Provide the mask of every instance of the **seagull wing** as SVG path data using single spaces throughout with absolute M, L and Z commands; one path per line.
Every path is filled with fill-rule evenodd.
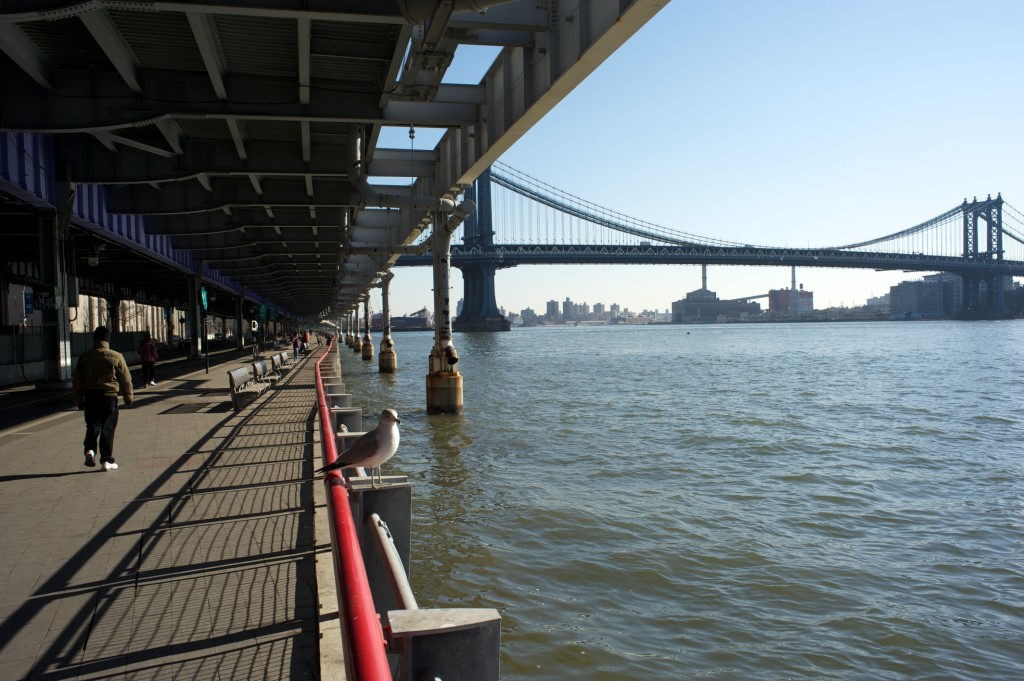
M 317 473 L 340 469 L 349 466 L 361 466 L 363 461 L 367 460 L 377 452 L 378 444 L 378 429 L 376 428 L 360 437 L 331 464 L 315 471 Z

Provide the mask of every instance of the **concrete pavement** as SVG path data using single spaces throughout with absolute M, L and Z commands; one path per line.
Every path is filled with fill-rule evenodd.
M 274 388 L 238 413 L 231 410 L 226 371 L 252 360 L 239 352 L 205 374 L 204 368 L 174 376 L 162 371 L 157 386 L 136 391 L 135 403 L 121 412 L 114 450 L 120 469 L 108 472 L 82 465 L 82 413 L 59 401 L 46 414 L 26 410 L 23 422 L 0 431 L 0 567 L 0 679 L 320 679 L 316 554 L 330 549 L 314 542 L 312 460 L 319 453 L 313 360 L 304 359 Z

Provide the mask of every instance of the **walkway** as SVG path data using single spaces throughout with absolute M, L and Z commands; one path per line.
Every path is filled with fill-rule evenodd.
M 157 386 L 138 391 L 134 405 L 122 411 L 115 450 L 120 469 L 109 473 L 82 465 L 82 415 L 69 407 L 0 432 L 0 577 L 0 679 L 316 679 L 320 677 L 311 465 L 318 439 L 316 431 L 314 361 L 303 360 L 272 390 L 237 414 L 231 411 L 226 371 L 252 360 L 240 353 L 219 358 L 224 364 L 170 378 L 164 371 Z

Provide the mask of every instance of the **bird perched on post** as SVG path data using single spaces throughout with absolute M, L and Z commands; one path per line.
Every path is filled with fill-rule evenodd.
M 373 484 L 373 468 L 377 468 L 378 478 L 382 482 L 380 467 L 394 455 L 399 445 L 399 432 L 398 425 L 401 421 L 394 409 L 384 409 L 376 427 L 360 437 L 332 463 L 316 471 L 316 473 L 325 473 L 350 467 L 358 467 L 371 468 L 371 484 Z

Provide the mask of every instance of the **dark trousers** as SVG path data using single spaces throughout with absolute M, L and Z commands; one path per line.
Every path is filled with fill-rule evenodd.
M 141 362 L 142 374 L 142 385 L 144 386 L 148 385 L 151 381 L 155 381 L 155 371 L 156 361 L 151 362 Z
M 118 421 L 118 406 L 117 397 L 106 396 L 98 392 L 86 391 L 85 396 L 85 411 L 86 432 L 84 442 L 84 450 L 96 451 L 98 441 L 100 457 L 100 461 L 114 461 L 113 449 L 115 432 Z

